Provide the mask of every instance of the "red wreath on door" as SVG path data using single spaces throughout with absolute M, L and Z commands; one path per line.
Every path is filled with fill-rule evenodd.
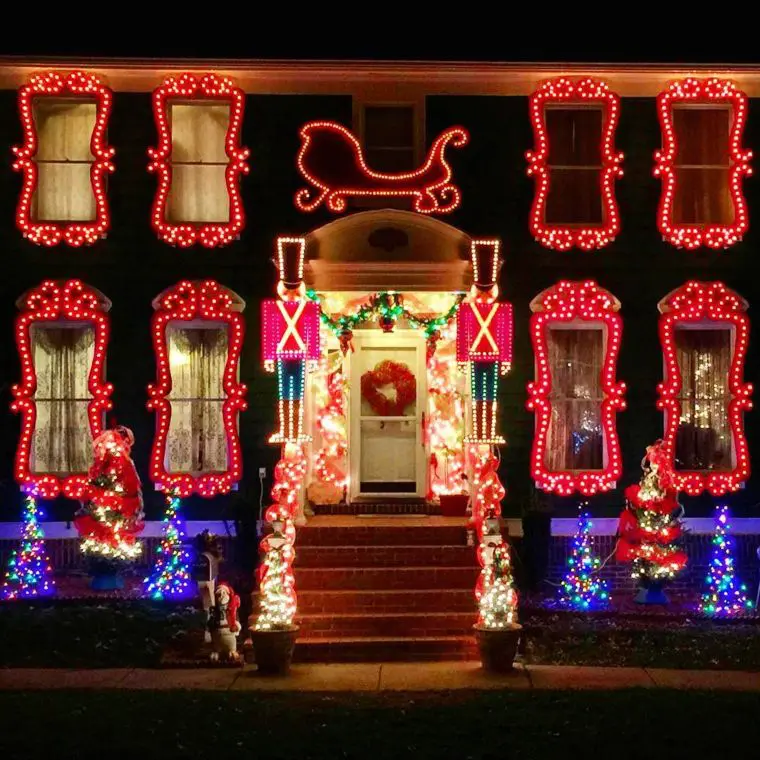
M 416 398 L 416 378 L 407 365 L 391 360 L 382 360 L 375 368 L 364 373 L 361 378 L 361 389 L 362 397 L 366 399 L 375 413 L 379 416 L 402 416 L 404 411 Z M 380 387 L 391 385 L 396 389 L 396 398 L 392 399 L 379 391 Z

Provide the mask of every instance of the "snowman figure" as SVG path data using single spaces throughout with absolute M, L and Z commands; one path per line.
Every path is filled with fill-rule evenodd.
M 239 661 L 239 656 L 237 649 L 237 635 L 241 630 L 238 614 L 241 599 L 227 583 L 219 583 L 215 591 L 215 604 L 211 609 L 211 613 L 208 624 L 212 642 L 211 660 L 215 662 L 221 659 L 231 661 Z

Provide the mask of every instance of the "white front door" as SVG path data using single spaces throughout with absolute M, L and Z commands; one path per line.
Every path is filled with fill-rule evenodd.
M 425 456 L 423 426 L 426 401 L 425 346 L 424 334 L 415 330 L 396 330 L 393 334 L 367 330 L 354 332 L 354 351 L 349 361 L 350 403 L 350 426 L 349 449 L 351 476 L 351 498 L 364 497 L 425 496 Z

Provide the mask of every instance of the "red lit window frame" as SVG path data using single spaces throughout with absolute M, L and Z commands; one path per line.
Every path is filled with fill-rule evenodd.
M 88 483 L 87 473 L 63 475 L 31 473 L 31 450 L 37 415 L 34 396 L 37 386 L 32 347 L 31 328 L 34 324 L 55 322 L 64 320 L 90 323 L 94 328 L 94 352 L 88 380 L 88 389 L 93 396 L 88 405 L 88 415 L 91 437 L 96 438 L 104 428 L 104 414 L 112 408 L 111 395 L 114 387 L 105 381 L 105 360 L 110 331 L 109 309 L 111 304 L 94 289 L 78 280 L 59 282 L 47 280 L 26 294 L 15 322 L 16 342 L 22 370 L 22 381 L 11 388 L 14 399 L 11 410 L 21 414 L 21 432 L 15 457 L 15 477 L 24 490 L 46 498 L 54 498 L 61 493 L 72 499 L 80 499 L 84 494 Z
M 730 247 L 740 241 L 748 228 L 749 220 L 746 200 L 743 191 L 743 178 L 753 173 L 749 163 L 752 157 L 752 152 L 741 147 L 748 108 L 747 96 L 730 81 L 713 78 L 705 80 L 688 78 L 671 83 L 668 89 L 658 95 L 657 102 L 662 135 L 662 149 L 655 152 L 654 176 L 662 179 L 662 189 L 658 212 L 658 228 L 665 240 L 675 246 L 693 250 L 703 246 L 715 249 Z M 729 183 L 734 212 L 734 221 L 731 225 L 709 224 L 676 224 L 671 221 L 676 184 L 675 162 L 677 146 L 673 115 L 673 104 L 691 104 L 696 103 L 732 105 L 732 121 L 729 139 L 729 153 L 731 160 Z
M 153 113 L 158 136 L 158 147 L 147 150 L 150 160 L 148 171 L 157 174 L 158 184 L 152 207 L 152 225 L 160 240 L 184 249 L 198 243 L 207 248 L 213 248 L 229 244 L 238 236 L 245 226 L 245 214 L 240 191 L 239 176 L 249 172 L 247 161 L 250 151 L 239 144 L 244 112 L 245 94 L 231 79 L 208 72 L 201 76 L 185 73 L 177 77 L 168 77 L 153 93 Z M 166 217 L 168 198 L 171 189 L 172 173 L 171 161 L 172 137 L 168 108 L 172 100 L 216 101 L 230 104 L 230 116 L 225 142 L 229 161 L 225 174 L 231 219 L 224 223 L 169 222 Z
M 538 488 L 561 495 L 570 495 L 576 492 L 587 496 L 613 489 L 622 472 L 622 459 L 616 427 L 616 413 L 625 409 L 625 384 L 616 380 L 616 369 L 622 335 L 622 318 L 618 312 L 619 303 L 612 294 L 592 281 L 578 282 L 563 281 L 541 293 L 531 306 L 534 312 L 531 318 L 531 336 L 535 358 L 536 380 L 528 385 L 528 409 L 534 411 L 536 416 L 536 428 L 531 457 L 532 476 Z M 551 417 L 551 395 L 552 381 L 548 358 L 549 349 L 548 340 L 549 331 L 553 325 L 565 325 L 569 323 L 602 323 L 606 328 L 606 343 L 601 385 L 604 396 L 601 406 L 602 430 L 608 459 L 602 470 L 576 471 L 548 471 L 544 463 L 547 435 Z
M 620 109 L 619 96 L 611 91 L 606 83 L 592 78 L 586 78 L 575 81 L 563 77 L 543 83 L 530 97 L 529 107 L 535 140 L 534 150 L 526 152 L 528 164 L 527 174 L 536 180 L 535 194 L 530 219 L 530 230 L 537 241 L 546 247 L 564 251 L 575 247 L 585 250 L 599 249 L 612 242 L 620 231 L 620 219 L 615 193 L 615 180 L 623 175 L 622 167 L 623 153 L 616 151 L 614 142 Z M 601 150 L 602 166 L 600 172 L 601 193 L 604 221 L 602 225 L 563 225 L 549 224 L 544 220 L 551 181 L 551 169 L 547 163 L 550 151 L 549 137 L 545 119 L 546 104 L 560 104 L 565 106 L 599 104 L 605 111 Z
M 110 217 L 106 189 L 106 175 L 114 171 L 112 160 L 115 150 L 107 144 L 106 134 L 112 110 L 113 93 L 98 76 L 80 71 L 74 71 L 68 74 L 49 72 L 32 76 L 27 84 L 20 86 L 18 94 L 18 105 L 23 134 L 23 145 L 12 148 L 16 158 L 12 167 L 24 175 L 16 213 L 17 226 L 25 238 L 36 244 L 50 247 L 63 243 L 76 247 L 93 244 L 105 235 L 110 226 Z M 95 200 L 96 216 L 94 221 L 76 222 L 34 221 L 31 211 L 32 200 L 38 184 L 38 170 L 34 160 L 38 147 L 38 138 L 34 118 L 34 102 L 42 98 L 73 98 L 94 100 L 96 107 L 96 122 L 89 142 L 94 159 L 91 168 L 91 185 Z
M 747 302 L 721 282 L 704 282 L 690 281 L 667 296 L 660 304 L 659 334 L 664 360 L 664 380 L 658 387 L 659 398 L 656 406 L 664 412 L 664 453 L 671 465 L 675 487 L 691 495 L 699 495 L 705 490 L 714 496 L 721 496 L 728 492 L 737 490 L 750 475 L 750 456 L 744 429 L 743 412 L 752 409 L 752 384 L 744 382 L 744 366 L 748 343 L 750 322 L 746 313 Z M 681 405 L 678 398 L 682 380 L 676 354 L 675 331 L 679 324 L 693 324 L 702 322 L 716 323 L 734 328 L 733 347 L 728 386 L 732 398 L 729 403 L 729 421 L 732 437 L 732 447 L 736 464 L 728 473 L 675 470 L 675 447 L 681 412 Z
M 152 321 L 152 336 L 157 368 L 156 383 L 148 386 L 148 409 L 156 412 L 156 429 L 151 456 L 151 477 L 159 490 L 175 490 L 182 497 L 195 493 L 205 498 L 229 492 L 242 477 L 242 457 L 237 414 L 247 408 L 245 397 L 248 388 L 238 380 L 238 370 L 245 328 L 243 314 L 234 308 L 239 299 L 234 293 L 211 279 L 201 282 L 183 281 L 158 296 Z M 170 322 L 206 320 L 227 325 L 229 330 L 228 351 L 223 380 L 223 387 L 226 394 L 222 412 L 228 447 L 228 470 L 223 473 L 207 473 L 197 476 L 190 473 L 168 473 L 165 467 L 166 448 L 171 418 L 171 401 L 168 397 L 172 387 L 169 353 L 166 331 Z

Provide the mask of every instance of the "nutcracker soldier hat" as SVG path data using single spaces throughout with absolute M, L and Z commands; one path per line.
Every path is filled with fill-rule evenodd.
M 283 300 L 291 300 L 305 296 L 305 286 L 303 282 L 303 273 L 305 250 L 305 239 L 301 237 L 277 237 L 277 257 L 273 260 L 279 274 L 279 281 L 277 287 L 277 293 Z
M 495 299 L 498 295 L 498 278 L 503 262 L 500 256 L 500 242 L 496 240 L 473 240 L 471 246 L 471 261 L 473 269 L 473 285 L 470 294 L 473 298 L 486 296 Z

